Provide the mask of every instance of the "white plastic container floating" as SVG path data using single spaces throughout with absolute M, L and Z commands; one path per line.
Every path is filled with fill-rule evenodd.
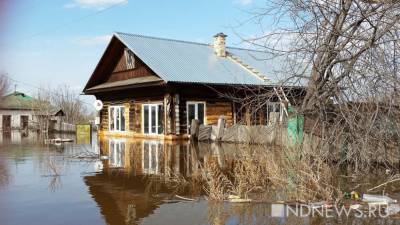
M 381 195 L 364 194 L 362 199 L 364 202 L 371 203 L 375 203 L 388 204 L 397 203 L 397 200 L 391 198 L 387 196 Z
M 100 156 L 100 159 L 103 160 L 108 160 L 110 158 L 108 156 L 104 155 Z

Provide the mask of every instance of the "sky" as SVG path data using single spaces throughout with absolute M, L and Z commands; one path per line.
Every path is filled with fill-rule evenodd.
M 101 57 L 113 33 L 117 31 L 121 32 L 207 43 L 212 43 L 214 33 L 223 32 L 228 35 L 227 44 L 231 46 L 245 46 L 240 37 L 252 37 L 261 31 L 256 23 L 243 23 L 251 17 L 250 12 L 262 6 L 263 1 L 259 0 L 95 0 L 0 0 L 0 72 L 5 73 L 12 78 L 12 89 L 17 83 L 17 90 L 34 96 L 38 91 L 38 87 L 51 87 L 55 88 L 60 85 L 67 85 L 77 93 L 81 93 L 83 88 Z M 82 97 L 86 101 L 95 101 L 91 98 Z

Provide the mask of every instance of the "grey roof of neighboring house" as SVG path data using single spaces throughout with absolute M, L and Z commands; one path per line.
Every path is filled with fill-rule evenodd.
M 272 75 L 272 65 L 267 65 L 269 61 L 263 60 L 267 57 L 264 52 L 245 49 L 227 47 L 227 53 L 240 59 L 243 63 L 238 62 L 229 57 L 219 57 L 215 55 L 212 45 L 152 37 L 122 33 L 117 33 L 114 35 L 132 51 L 159 76 L 166 82 L 208 83 L 209 84 L 234 84 L 257 85 L 276 85 L 281 81 Z M 270 80 L 264 81 L 260 76 L 265 76 Z

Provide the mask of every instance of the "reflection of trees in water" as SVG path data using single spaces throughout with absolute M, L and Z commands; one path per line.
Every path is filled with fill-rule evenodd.
M 49 179 L 48 189 L 52 192 L 54 192 L 62 188 L 61 176 L 64 171 L 66 161 L 62 159 L 57 159 L 57 157 L 53 155 L 48 154 L 44 160 L 42 161 L 41 166 L 43 170 L 42 175 L 44 177 L 48 177 Z
M 9 173 L 7 163 L 0 159 L 0 188 L 3 187 L 7 186 L 10 182 L 11 177 Z
M 48 187 L 48 189 L 52 192 L 54 192 L 62 188 L 61 176 L 57 175 L 59 176 L 53 176 L 50 180 Z

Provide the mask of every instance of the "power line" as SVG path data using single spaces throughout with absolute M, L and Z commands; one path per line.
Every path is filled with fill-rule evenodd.
M 107 11 L 111 9 L 127 3 L 127 0 L 125 1 L 121 1 L 117 3 L 111 5 L 105 8 L 98 10 L 95 12 L 81 17 L 76 19 L 77 20 L 71 20 L 71 21 L 49 29 L 40 31 L 36 33 L 34 33 L 28 36 L 25 37 L 27 38 L 20 40 L 22 41 L 26 41 L 26 40 L 40 36 L 40 35 L 55 31 L 62 29 L 75 23 L 78 23 L 93 16 L 95 16 Z
M 63 95 L 51 90 L 36 86 L 36 85 L 31 84 L 21 81 L 15 79 L 11 77 L 7 74 L 1 74 L 4 76 L 8 79 L 14 82 L 18 83 L 34 88 L 40 91 L 44 91 L 49 92 L 52 94 L 56 95 L 60 97 L 64 97 Z M 79 99 L 77 99 L 77 101 L 82 103 L 85 104 L 92 106 L 92 104 Z

